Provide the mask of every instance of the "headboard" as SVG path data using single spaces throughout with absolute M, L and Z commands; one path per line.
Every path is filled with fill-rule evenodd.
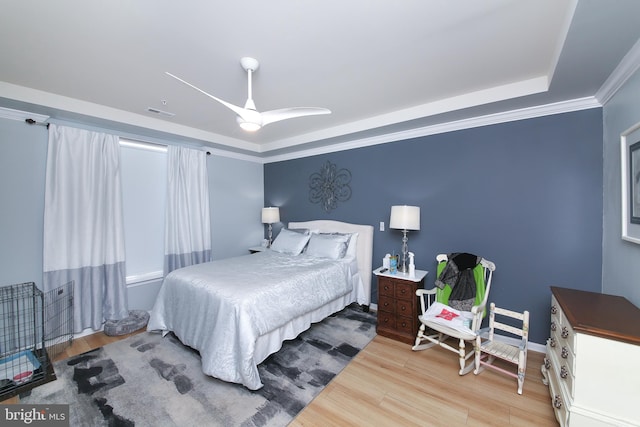
M 371 301 L 372 264 L 373 250 L 373 234 L 374 228 L 370 225 L 362 225 L 330 220 L 314 220 L 303 222 L 290 222 L 288 227 L 292 229 L 298 229 L 303 228 L 325 233 L 333 232 L 346 233 L 358 233 L 356 253 L 358 267 L 365 291 L 365 302 L 359 302 L 365 305 L 369 305 Z

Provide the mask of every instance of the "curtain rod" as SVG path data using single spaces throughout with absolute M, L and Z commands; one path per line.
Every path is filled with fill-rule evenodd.
M 26 118 L 28 119 L 25 119 L 25 122 L 30 125 L 34 125 L 45 126 L 48 130 L 50 123 L 38 122 L 35 120 L 30 118 Z M 154 145 L 161 145 L 168 146 L 165 144 L 160 144 L 143 141 L 140 141 L 140 143 Z M 211 151 L 206 151 L 207 156 L 211 155 Z
M 38 122 L 35 120 L 30 118 L 26 118 L 28 119 L 25 119 L 25 122 L 30 125 L 35 125 L 46 126 L 47 130 L 49 127 L 49 123 L 39 122 Z

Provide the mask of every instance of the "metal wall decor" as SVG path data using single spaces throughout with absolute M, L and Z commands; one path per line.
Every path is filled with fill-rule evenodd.
M 309 188 L 310 186 L 309 200 L 313 203 L 320 203 L 323 210 L 327 213 L 336 208 L 339 201 L 342 202 L 349 200 L 351 193 L 350 182 L 352 177 L 350 171 L 346 169 L 337 169 L 337 166 L 328 161 L 320 167 L 320 171 L 312 174 L 309 179 Z

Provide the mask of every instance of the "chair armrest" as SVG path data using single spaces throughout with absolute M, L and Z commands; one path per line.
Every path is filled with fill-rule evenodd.
M 436 289 L 435 287 L 431 289 L 417 289 L 415 294 L 419 297 L 421 309 L 421 314 L 425 313 L 431 305 L 432 301 L 430 297 L 432 294 L 435 300 Z
M 485 311 L 486 305 L 486 303 L 482 303 L 484 304 L 474 305 L 471 309 L 471 311 L 474 315 L 481 314 Z
M 481 326 L 485 310 L 486 305 L 486 301 L 482 303 L 471 308 L 471 312 L 473 316 L 472 324 L 471 329 L 474 330 L 479 330 Z

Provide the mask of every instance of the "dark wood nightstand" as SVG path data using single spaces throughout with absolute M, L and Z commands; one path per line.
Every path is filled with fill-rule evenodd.
M 376 332 L 380 335 L 410 344 L 414 343 L 418 329 L 418 323 L 419 301 L 415 291 L 419 288 L 424 288 L 424 279 L 429 272 L 417 269 L 413 278 L 404 273 L 381 273 L 382 267 L 372 271 L 377 277 L 378 284 L 377 325 Z

